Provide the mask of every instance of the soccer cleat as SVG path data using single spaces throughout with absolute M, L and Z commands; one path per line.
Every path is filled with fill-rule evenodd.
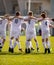
M 32 52 L 34 49 L 35 48 L 31 48 Z
M 14 51 L 12 50 L 14 49 L 9 47 L 9 52 L 13 53 Z
M 45 53 L 44 51 L 45 55 L 47 52 L 47 48 L 45 48 Z
M 1 53 L 2 46 L 0 42 L 0 51 Z
M 9 52 L 11 52 L 11 48 L 9 46 Z
M 0 48 L 2 48 L 2 44 L 0 42 Z
M 28 53 L 30 53 L 31 52 L 29 47 L 28 49 Z
M 39 48 L 37 48 L 37 52 L 39 52 Z
M 25 52 L 26 53 L 28 53 L 28 49 L 26 47 Z
M 22 52 L 24 51 L 22 49 L 18 49 Z
M 48 53 L 50 53 L 50 49 L 48 47 Z
M 11 50 L 11 53 L 15 52 L 14 51 L 13 47 Z
M 1 42 L 0 44 L 1 46 Z
M 0 49 L 2 49 L 2 46 L 0 46 Z

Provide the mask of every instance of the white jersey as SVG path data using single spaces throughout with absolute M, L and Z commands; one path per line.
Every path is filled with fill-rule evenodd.
M 35 31 L 35 24 L 36 20 L 34 19 L 32 19 L 27 22 L 26 31 Z
M 2 20 L 0 20 L 0 31 L 6 31 L 6 27 L 8 20 L 6 19 Z
M 12 21 L 11 26 L 11 30 L 9 31 L 16 31 L 21 30 L 22 19 L 14 18 Z
M 45 21 L 44 19 L 41 23 L 41 30 L 44 31 L 49 31 L 50 30 L 49 27 L 50 21 L 45 19 Z

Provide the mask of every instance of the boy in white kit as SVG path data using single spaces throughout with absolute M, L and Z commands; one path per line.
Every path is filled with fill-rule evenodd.
M 45 51 L 46 54 L 47 50 L 49 54 L 50 52 L 50 43 L 48 37 L 49 39 L 50 32 L 50 28 L 48 27 L 53 27 L 54 29 L 54 26 L 50 24 L 50 21 L 47 17 L 46 19 L 46 14 L 44 13 L 42 13 L 41 16 L 43 19 L 41 22 L 41 26 L 42 36 L 42 41 Z
M 39 50 L 38 43 L 36 38 L 36 34 L 35 25 L 36 20 L 34 19 L 32 19 L 33 15 L 33 12 L 31 10 L 28 14 L 28 18 L 31 18 L 31 19 L 28 20 L 26 28 L 26 47 L 25 51 L 26 53 L 30 53 L 30 48 L 32 48 L 31 40 L 33 37 L 36 44 L 37 52 Z M 31 45 L 31 46 L 30 47 L 30 45 Z
M 2 20 L 0 17 L 0 38 L 1 36 L 0 43 L 0 51 L 1 51 L 6 39 L 6 28 L 8 21 L 6 18 L 7 18 L 6 14 Z
M 10 37 L 10 43 L 9 52 L 12 52 L 13 54 L 13 50 L 16 45 L 17 44 L 20 51 L 22 51 L 21 44 L 20 46 L 19 38 L 21 31 L 21 24 L 23 20 L 20 18 L 21 13 L 20 12 L 16 12 L 16 16 L 15 17 L 12 21 L 11 24 Z M 15 40 L 14 45 L 12 45 L 12 42 L 14 38 Z

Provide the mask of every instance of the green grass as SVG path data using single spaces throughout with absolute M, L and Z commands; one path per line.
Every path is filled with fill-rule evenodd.
M 0 65 L 54 65 L 54 37 L 50 37 L 50 40 L 52 49 L 51 54 L 43 54 L 44 50 L 43 51 L 43 46 L 41 41 L 41 37 L 39 35 L 37 38 L 39 43 L 40 51 L 41 52 L 37 53 L 36 48 L 36 46 L 34 40 L 32 38 L 33 47 L 34 45 L 35 50 L 29 54 L 25 54 L 25 52 L 22 52 L 22 53 L 18 50 L 18 46 L 16 46 L 15 50 L 14 48 L 14 53 L 10 53 L 8 52 L 9 44 L 9 38 L 7 36 L 6 40 L 7 39 L 1 53 L 0 54 Z M 25 39 L 26 41 L 25 36 L 21 36 L 20 38 L 22 49 L 23 47 L 23 51 L 25 48 Z

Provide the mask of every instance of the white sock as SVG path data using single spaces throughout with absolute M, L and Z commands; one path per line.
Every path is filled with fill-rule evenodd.
M 43 42 L 43 45 L 45 49 L 46 47 L 46 42 Z
M 17 44 L 18 43 L 14 42 L 13 48 L 15 48 Z
M 30 46 L 30 41 L 26 41 L 26 48 L 28 49 Z
M 17 44 L 19 49 L 21 49 L 21 47 L 20 42 L 16 41 L 16 45 Z
M 50 42 L 48 40 L 46 43 L 48 48 L 50 48 Z
M 10 48 L 13 48 L 12 42 L 14 41 L 10 39 Z
M 2 43 L 2 39 L 0 39 L 0 43 Z
M 33 48 L 32 43 L 30 40 L 30 44 L 29 48 Z

